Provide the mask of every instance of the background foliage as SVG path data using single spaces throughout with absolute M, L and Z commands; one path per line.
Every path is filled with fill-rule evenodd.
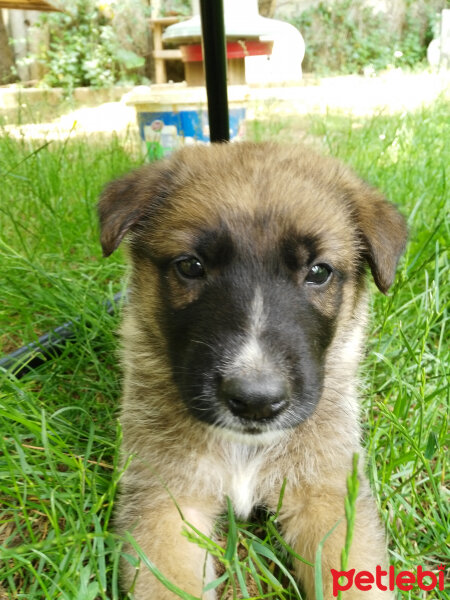
M 301 31 L 306 43 L 306 53 L 303 65 L 304 70 L 321 74 L 338 73 L 342 74 L 361 73 L 370 66 L 375 72 L 392 66 L 401 67 L 411 67 L 423 61 L 426 57 L 427 46 L 434 37 L 437 24 L 437 16 L 436 7 L 433 2 L 407 2 L 401 22 L 395 28 L 388 14 L 376 11 L 363 0 L 337 0 L 333 2 L 322 1 L 306 10 L 291 18 L 291 22 Z
M 340 74 L 374 72 L 394 66 L 410 68 L 425 61 L 428 43 L 437 35 L 439 11 L 446 6 L 446 0 L 405 0 L 400 18 L 392 19 L 389 13 L 377 11 L 365 0 L 320 0 L 305 10 L 301 10 L 302 3 L 294 4 L 289 16 L 282 15 L 283 20 L 287 18 L 300 30 L 306 41 L 306 53 L 303 65 L 305 71 L 320 74 Z M 38 59 L 47 68 L 42 83 L 49 86 L 63 87 L 70 90 L 77 86 L 108 87 L 118 82 L 139 83 L 151 75 L 151 35 L 147 20 L 151 13 L 148 0 L 116 0 L 104 4 L 97 0 L 71 0 L 66 12 L 42 16 L 41 23 L 48 30 L 48 44 L 44 45 Z M 187 15 L 192 12 L 186 0 L 166 0 L 161 3 L 161 15 L 176 13 Z M 272 10 L 276 3 L 271 2 Z
M 69 12 L 51 14 L 42 16 L 40 24 L 48 29 L 48 44 L 43 45 L 38 60 L 46 67 L 42 83 L 51 87 L 63 87 L 70 91 L 75 87 L 87 86 L 100 87 L 107 87 L 119 82 L 130 82 L 142 80 L 144 67 L 148 46 L 148 28 L 146 19 L 149 10 L 141 0 L 126 0 L 109 4 L 100 4 L 87 0 L 77 0 Z

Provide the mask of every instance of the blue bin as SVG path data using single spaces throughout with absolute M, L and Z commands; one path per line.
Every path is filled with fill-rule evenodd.
M 209 127 L 208 114 L 206 110 L 180 109 L 182 110 L 170 111 L 164 110 L 148 112 L 144 111 L 137 112 L 138 125 L 141 138 L 145 144 L 148 158 L 152 160 L 166 156 L 182 145 L 188 145 L 198 142 L 209 143 Z M 243 126 L 247 110 L 243 107 L 229 109 L 230 131 L 230 141 L 242 137 Z
M 135 107 L 140 136 L 146 153 L 149 160 L 154 160 L 166 156 L 181 146 L 197 143 L 206 143 L 210 142 L 206 91 L 204 87 L 191 87 L 183 84 L 161 84 L 149 86 L 140 86 L 128 94 L 125 100 L 127 104 Z M 249 91 L 247 86 L 229 86 L 229 106 L 230 140 L 236 140 L 244 137 L 244 128 L 246 116 L 246 108 L 249 98 Z

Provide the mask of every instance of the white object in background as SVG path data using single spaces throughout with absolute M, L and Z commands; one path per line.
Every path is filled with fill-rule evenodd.
M 261 41 L 273 40 L 272 54 L 268 56 L 250 56 L 245 58 L 246 84 L 265 83 L 294 83 L 302 80 L 302 62 L 305 52 L 305 44 L 301 33 L 292 25 L 288 23 L 271 19 L 268 32 L 260 37 Z

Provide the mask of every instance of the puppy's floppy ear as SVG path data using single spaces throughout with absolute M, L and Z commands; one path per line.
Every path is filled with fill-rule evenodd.
M 361 237 L 363 254 L 371 270 L 372 275 L 377 286 L 385 295 L 393 282 L 398 261 L 405 247 L 407 236 L 407 229 L 405 220 L 393 204 L 389 202 L 377 191 L 364 182 L 360 182 L 359 189 L 353 189 L 351 196 L 356 220 Z
M 104 257 L 109 256 L 119 245 L 126 233 L 141 220 L 151 215 L 155 209 L 168 195 L 172 186 L 172 174 L 166 160 L 154 164 L 145 166 L 128 174 L 123 177 L 108 184 L 102 192 L 98 206 L 98 211 L 101 233 L 100 238 Z

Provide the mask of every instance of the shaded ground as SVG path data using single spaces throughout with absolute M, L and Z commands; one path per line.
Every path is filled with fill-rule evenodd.
M 252 100 L 249 112 L 250 118 L 255 115 L 260 118 L 267 114 L 293 114 L 302 115 L 314 112 L 323 113 L 329 110 L 349 112 L 359 116 L 376 114 L 381 112 L 385 114 L 414 110 L 422 105 L 431 103 L 443 93 L 450 98 L 450 72 L 407 74 L 394 70 L 375 77 L 353 76 L 346 76 L 315 79 L 307 76 L 301 85 L 278 88 L 251 88 L 250 93 Z M 14 137 L 24 137 L 28 139 L 63 139 L 69 135 L 109 135 L 113 133 L 123 134 L 127 132 L 137 135 L 135 112 L 133 106 L 126 105 L 126 97 L 119 102 L 108 102 L 93 108 L 80 108 L 50 122 L 18 126 L 13 124 L 4 126 L 4 130 Z

